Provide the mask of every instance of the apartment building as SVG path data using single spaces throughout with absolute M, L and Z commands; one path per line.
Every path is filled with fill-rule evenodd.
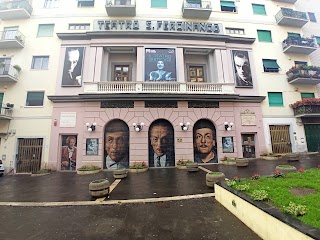
M 146 0 L 34 0 L 30 1 L 0 1 L 0 12 L 2 35 L 0 42 L 0 83 L 2 102 L 0 127 L 1 139 L 0 151 L 6 170 L 18 173 L 34 171 L 42 167 L 66 171 L 74 170 L 84 165 L 96 165 L 106 169 L 125 168 L 138 162 L 144 162 L 151 167 L 172 167 L 182 160 L 189 160 L 201 163 L 217 163 L 227 157 L 254 158 L 265 152 L 284 153 L 290 152 L 317 151 L 320 128 L 316 103 L 318 95 L 316 86 L 320 81 L 319 66 L 319 53 L 320 29 L 317 21 L 320 17 L 315 0 L 282 1 L 258 0 L 254 1 Z

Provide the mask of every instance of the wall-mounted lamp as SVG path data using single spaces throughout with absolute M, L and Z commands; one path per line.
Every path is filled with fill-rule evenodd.
M 10 129 L 8 132 L 9 137 L 10 136 L 14 136 L 16 133 L 16 129 Z
M 183 131 L 187 131 L 189 129 L 190 123 L 189 122 L 183 123 L 181 122 L 180 124 L 181 128 Z
M 92 124 L 88 123 L 86 123 L 87 129 L 87 131 L 91 132 L 96 130 L 96 127 L 97 123 L 93 122 Z
M 224 122 L 225 130 L 230 131 L 231 131 L 232 128 L 234 124 L 232 122 L 228 123 L 229 122 Z
M 140 132 L 143 128 L 144 124 L 142 121 L 139 125 L 139 123 L 133 123 L 133 126 L 136 132 Z

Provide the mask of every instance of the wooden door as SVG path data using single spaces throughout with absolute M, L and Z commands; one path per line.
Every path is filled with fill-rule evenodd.
M 270 125 L 270 132 L 272 147 L 273 153 L 288 153 L 292 152 L 290 137 L 289 130 L 289 126 L 287 125 Z
M 316 152 L 320 150 L 320 125 L 318 124 L 305 124 L 304 126 L 305 130 L 307 145 L 309 153 L 310 152 Z

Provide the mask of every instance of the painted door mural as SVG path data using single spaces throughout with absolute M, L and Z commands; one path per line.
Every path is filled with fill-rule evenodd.
M 111 121 L 106 125 L 105 130 L 105 139 L 104 143 L 105 149 L 104 168 L 111 169 L 124 169 L 129 167 L 129 128 L 127 124 L 123 121 L 119 119 L 116 119 Z
M 149 138 L 149 167 L 164 167 L 175 166 L 174 140 L 174 131 L 172 126 L 170 122 L 164 119 L 158 119 L 151 124 L 149 130 L 148 134 Z
M 77 135 L 63 135 L 62 138 L 62 142 L 61 161 L 61 170 L 76 170 L 77 152 Z
M 195 124 L 193 130 L 193 137 L 195 162 L 200 163 L 217 163 L 218 161 L 217 151 L 216 136 L 216 131 L 214 126 L 212 122 L 208 120 L 204 119 L 199 119 Z

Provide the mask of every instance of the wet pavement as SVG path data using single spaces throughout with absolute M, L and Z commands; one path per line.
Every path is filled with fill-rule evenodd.
M 0 219 L 1 223 L 0 232 L 0 240 L 41 240 L 46 239 L 51 240 L 72 239 L 81 240 L 110 239 L 133 240 L 146 240 L 150 239 L 169 240 L 173 239 L 178 240 L 200 239 L 221 240 L 256 240 L 261 239 L 213 198 L 205 198 L 180 201 L 116 205 L 83 206 L 63 207 L 0 207 Z

